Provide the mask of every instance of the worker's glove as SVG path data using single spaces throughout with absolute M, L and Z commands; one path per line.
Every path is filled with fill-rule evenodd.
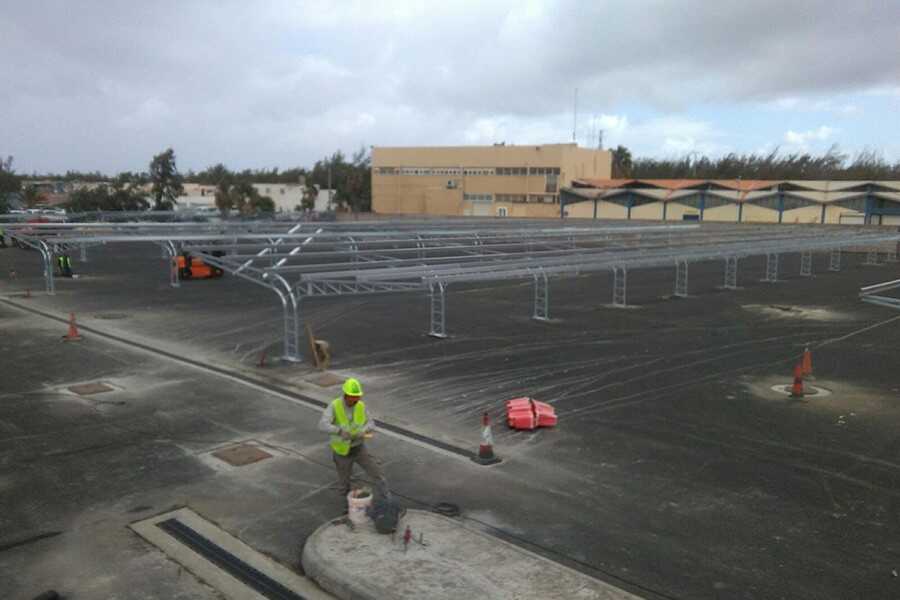
M 349 440 L 352 439 L 352 435 L 350 431 L 346 429 L 342 429 L 340 433 L 340 437 L 345 440 Z

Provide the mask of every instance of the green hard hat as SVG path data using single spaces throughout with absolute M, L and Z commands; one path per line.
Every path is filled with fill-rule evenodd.
M 348 378 L 343 385 L 343 392 L 345 395 L 359 397 L 363 396 L 363 392 L 362 387 L 360 383 L 357 379 L 353 378 Z

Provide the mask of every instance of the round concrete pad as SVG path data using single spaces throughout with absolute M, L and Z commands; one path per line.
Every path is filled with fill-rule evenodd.
M 329 522 L 317 529 L 307 540 L 303 551 L 302 564 L 307 576 L 315 580 L 321 587 L 343 600 L 390 600 L 427 598 L 434 600 L 467 598 L 576 599 L 593 600 L 636 599 L 636 596 L 469 527 L 458 521 L 429 512 L 408 510 L 394 537 L 376 533 L 371 523 L 351 529 L 342 519 Z M 416 541 L 422 533 L 424 544 L 412 540 L 405 553 L 402 538 L 408 525 Z

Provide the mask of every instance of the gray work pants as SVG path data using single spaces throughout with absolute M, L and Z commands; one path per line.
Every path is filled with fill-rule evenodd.
M 336 453 L 332 453 L 338 476 L 338 488 L 344 497 L 350 492 L 350 482 L 354 463 L 358 464 L 374 482 L 377 490 L 383 498 L 388 495 L 387 482 L 381 468 L 373 456 L 369 454 L 364 444 L 352 447 L 347 456 L 342 456 Z

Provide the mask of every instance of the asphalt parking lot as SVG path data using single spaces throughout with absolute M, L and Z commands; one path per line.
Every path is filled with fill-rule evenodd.
M 813 278 L 800 278 L 797 255 L 782 261 L 782 282 L 763 284 L 764 258 L 741 261 L 737 291 L 721 291 L 722 263 L 691 264 L 688 299 L 671 299 L 675 269 L 629 272 L 628 309 L 611 309 L 611 276 L 599 275 L 552 281 L 549 323 L 531 321 L 531 285 L 451 286 L 448 298 L 448 340 L 427 338 L 428 300 L 419 294 L 315 300 L 304 305 L 305 320 L 333 347 L 333 372 L 361 377 L 372 409 L 384 420 L 462 447 L 477 447 L 482 410 L 500 419 L 504 400 L 525 394 L 555 404 L 560 426 L 527 434 L 495 425 L 496 449 L 505 462 L 486 469 L 397 438 L 380 437 L 373 443 L 394 487 L 413 506 L 448 500 L 462 505 L 465 517 L 506 538 L 649 598 L 897 598 L 900 592 L 900 487 L 900 313 L 858 301 L 859 286 L 897 278 L 898 265 L 862 266 L 862 257 L 847 255 L 842 273 L 827 273 L 827 255 L 816 255 Z M 49 587 L 69 587 L 73 597 L 104 597 L 129 590 L 147 567 L 160 574 L 142 588 L 145 597 L 215 597 L 214 593 L 124 529 L 128 521 L 187 505 L 283 563 L 294 565 L 303 536 L 340 511 L 324 439 L 315 430 L 315 411 L 182 364 L 91 336 L 78 346 L 58 342 L 65 326 L 0 302 L 0 396 L 0 545 L 31 540 L 0 551 L 0 581 L 12 582 L 7 596 L 28 598 Z M 61 317 L 73 311 L 82 323 L 171 353 L 326 399 L 335 392 L 312 384 L 309 365 L 278 365 L 282 313 L 274 293 L 237 279 L 187 282 L 172 290 L 158 247 L 135 245 L 92 247 L 88 263 L 75 262 L 77 280 L 58 280 L 56 296 L 43 296 L 39 259 L 33 251 L 0 250 L 0 293 L 16 304 Z M 239 440 L 255 440 L 277 455 L 247 470 L 219 471 L 206 455 L 211 450 Z M 795 401 L 770 388 L 790 382 L 791 368 L 808 343 L 813 353 L 814 382 L 831 394 Z M 118 388 L 108 404 L 71 397 L 65 386 L 92 380 L 109 381 Z

